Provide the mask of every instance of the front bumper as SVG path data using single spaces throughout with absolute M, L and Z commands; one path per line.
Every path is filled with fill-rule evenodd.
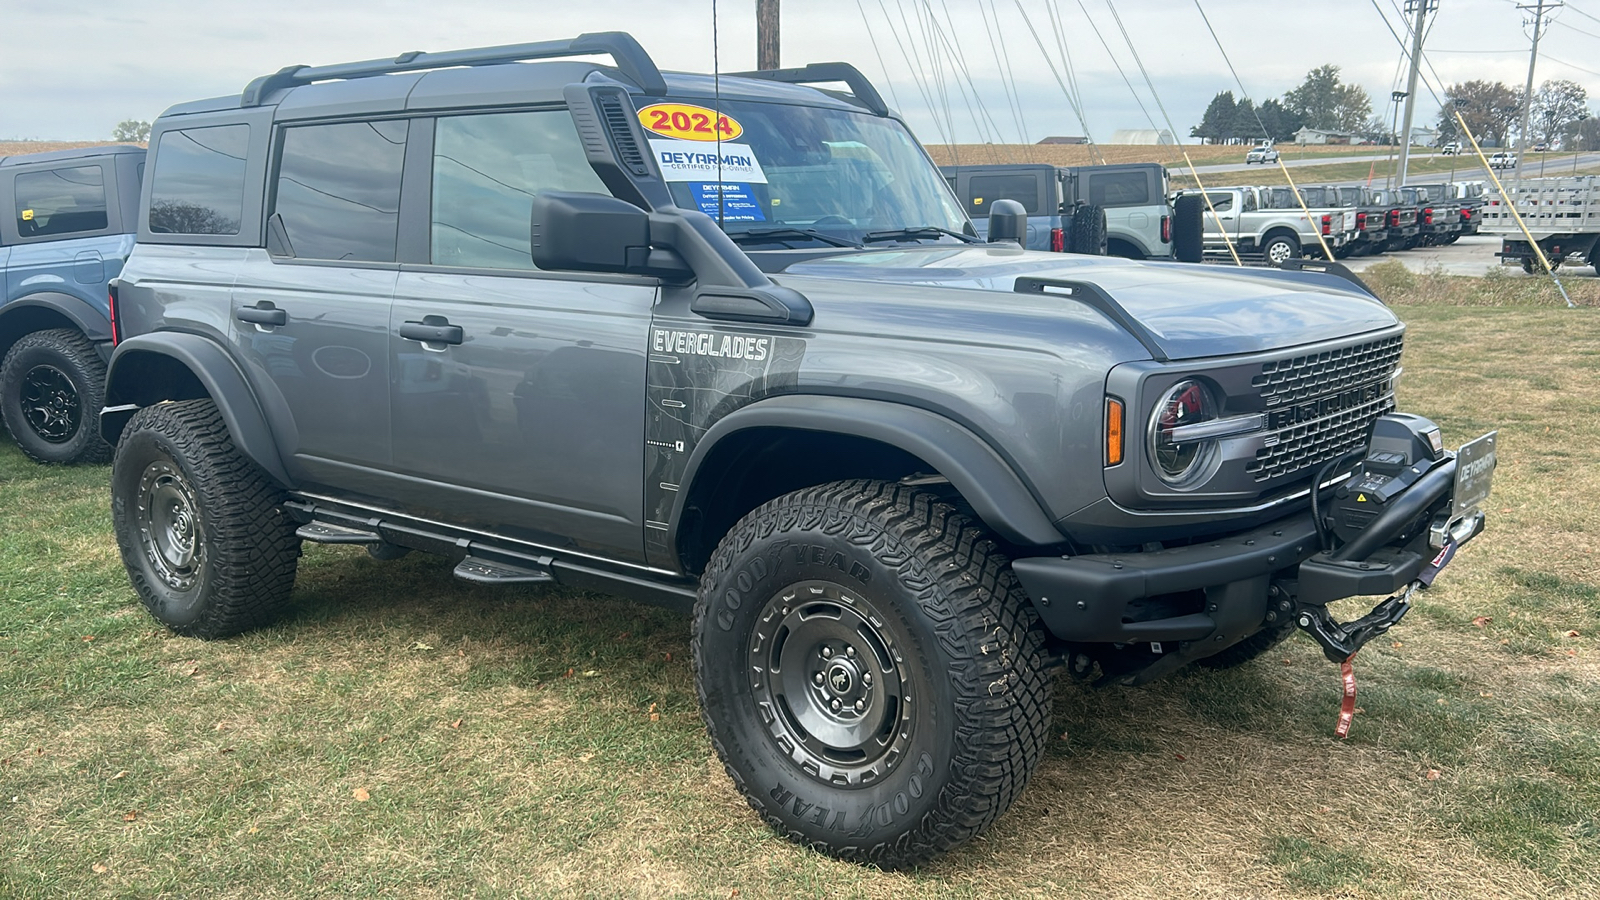
M 1199 658 L 1232 645 L 1294 610 L 1323 610 L 1331 601 L 1354 596 L 1394 594 L 1414 584 L 1430 565 L 1441 566 L 1435 551 L 1464 544 L 1483 530 L 1484 515 L 1474 506 L 1456 511 L 1454 493 L 1459 487 L 1456 458 L 1448 454 L 1388 501 L 1387 507 L 1335 550 L 1325 551 L 1311 511 L 1302 511 L 1226 537 L 1152 551 L 1015 559 L 1013 568 L 1047 628 L 1060 640 L 1078 644 L 1205 643 L 1185 651 L 1190 658 Z

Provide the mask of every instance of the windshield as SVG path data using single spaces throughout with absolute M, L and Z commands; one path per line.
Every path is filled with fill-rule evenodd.
M 875 233 L 930 229 L 905 236 L 907 240 L 955 240 L 939 231 L 967 232 L 968 222 L 944 178 L 900 122 L 864 112 L 725 100 L 714 133 L 710 108 L 681 103 L 659 103 L 639 110 L 640 121 L 677 206 L 700 210 L 718 221 L 731 237 L 756 232 L 743 242 L 748 246 L 769 231 L 770 243 L 781 246 L 809 246 L 809 230 L 856 243 Z

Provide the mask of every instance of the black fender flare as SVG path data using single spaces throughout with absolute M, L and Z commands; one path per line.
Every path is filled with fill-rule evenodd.
M 186 368 L 216 405 L 236 447 L 284 489 L 293 486 L 256 395 L 244 375 L 225 348 L 204 335 L 180 332 L 156 332 L 126 339 L 117 345 L 108 368 L 105 407 L 100 416 L 101 436 L 114 447 L 124 427 L 137 409 L 164 400 L 191 398 L 151 396 L 148 388 L 141 392 L 138 377 L 139 369 L 154 357 L 165 357 Z
M 1129 234 L 1113 234 L 1108 231 L 1108 241 L 1120 241 L 1127 244 L 1140 253 L 1147 259 L 1151 258 L 1156 255 L 1145 245 L 1141 239 L 1136 236 Z
M 717 421 L 693 449 L 682 480 L 685 490 L 678 492 L 669 523 L 668 545 L 678 547 L 678 531 L 687 498 L 703 463 L 722 439 L 751 428 L 780 428 L 825 432 L 869 439 L 898 448 L 928 463 L 950 482 L 987 526 L 1005 540 L 1018 545 L 1040 546 L 1064 543 L 1067 539 L 1048 516 L 1039 500 L 1007 461 L 976 433 L 942 414 L 898 403 L 860 398 L 808 394 L 771 397 L 743 407 Z
M 41 291 L 19 297 L 0 306 L 0 333 L 4 332 L 7 321 L 22 310 L 33 308 L 41 308 L 57 313 L 71 321 L 91 341 L 105 341 L 111 338 L 110 322 L 106 315 L 81 298 L 67 293 L 54 291 Z

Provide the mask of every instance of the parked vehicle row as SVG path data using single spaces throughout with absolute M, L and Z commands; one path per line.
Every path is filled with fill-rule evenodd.
M 1218 262 L 1232 259 L 1224 234 L 1238 255 L 1279 267 L 1286 259 L 1323 255 L 1324 245 L 1335 259 L 1452 243 L 1462 235 L 1477 233 L 1484 194 L 1479 181 L 1412 185 L 1386 190 L 1359 186 L 1301 185 L 1297 193 L 1286 186 L 1245 186 L 1206 188 L 1215 213 L 1205 213 L 1205 259 Z M 1175 196 L 1200 195 L 1198 190 L 1184 189 Z
M 1131 164 L 1067 167 L 1034 164 L 942 166 L 942 171 L 982 237 L 987 237 L 990 211 L 996 200 L 1009 199 L 1021 204 L 1028 217 L 1026 246 L 1030 249 L 1118 256 L 1130 259 L 1199 261 L 1199 221 L 1193 210 L 1180 214 L 1169 200 L 1169 173 L 1161 164 Z

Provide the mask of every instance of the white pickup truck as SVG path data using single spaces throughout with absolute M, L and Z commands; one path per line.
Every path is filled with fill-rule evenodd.
M 1241 256 L 1260 257 L 1272 266 L 1280 266 L 1286 259 L 1299 258 L 1306 252 L 1321 256 L 1320 238 L 1335 253 L 1350 240 L 1354 231 L 1354 211 L 1350 209 L 1314 207 L 1303 211 L 1286 189 L 1242 187 L 1208 188 L 1206 193 L 1216 214 L 1207 211 L 1204 216 L 1204 245 L 1207 258 L 1226 258 L 1228 254 L 1224 232 Z M 1178 195 L 1199 192 L 1191 189 Z

